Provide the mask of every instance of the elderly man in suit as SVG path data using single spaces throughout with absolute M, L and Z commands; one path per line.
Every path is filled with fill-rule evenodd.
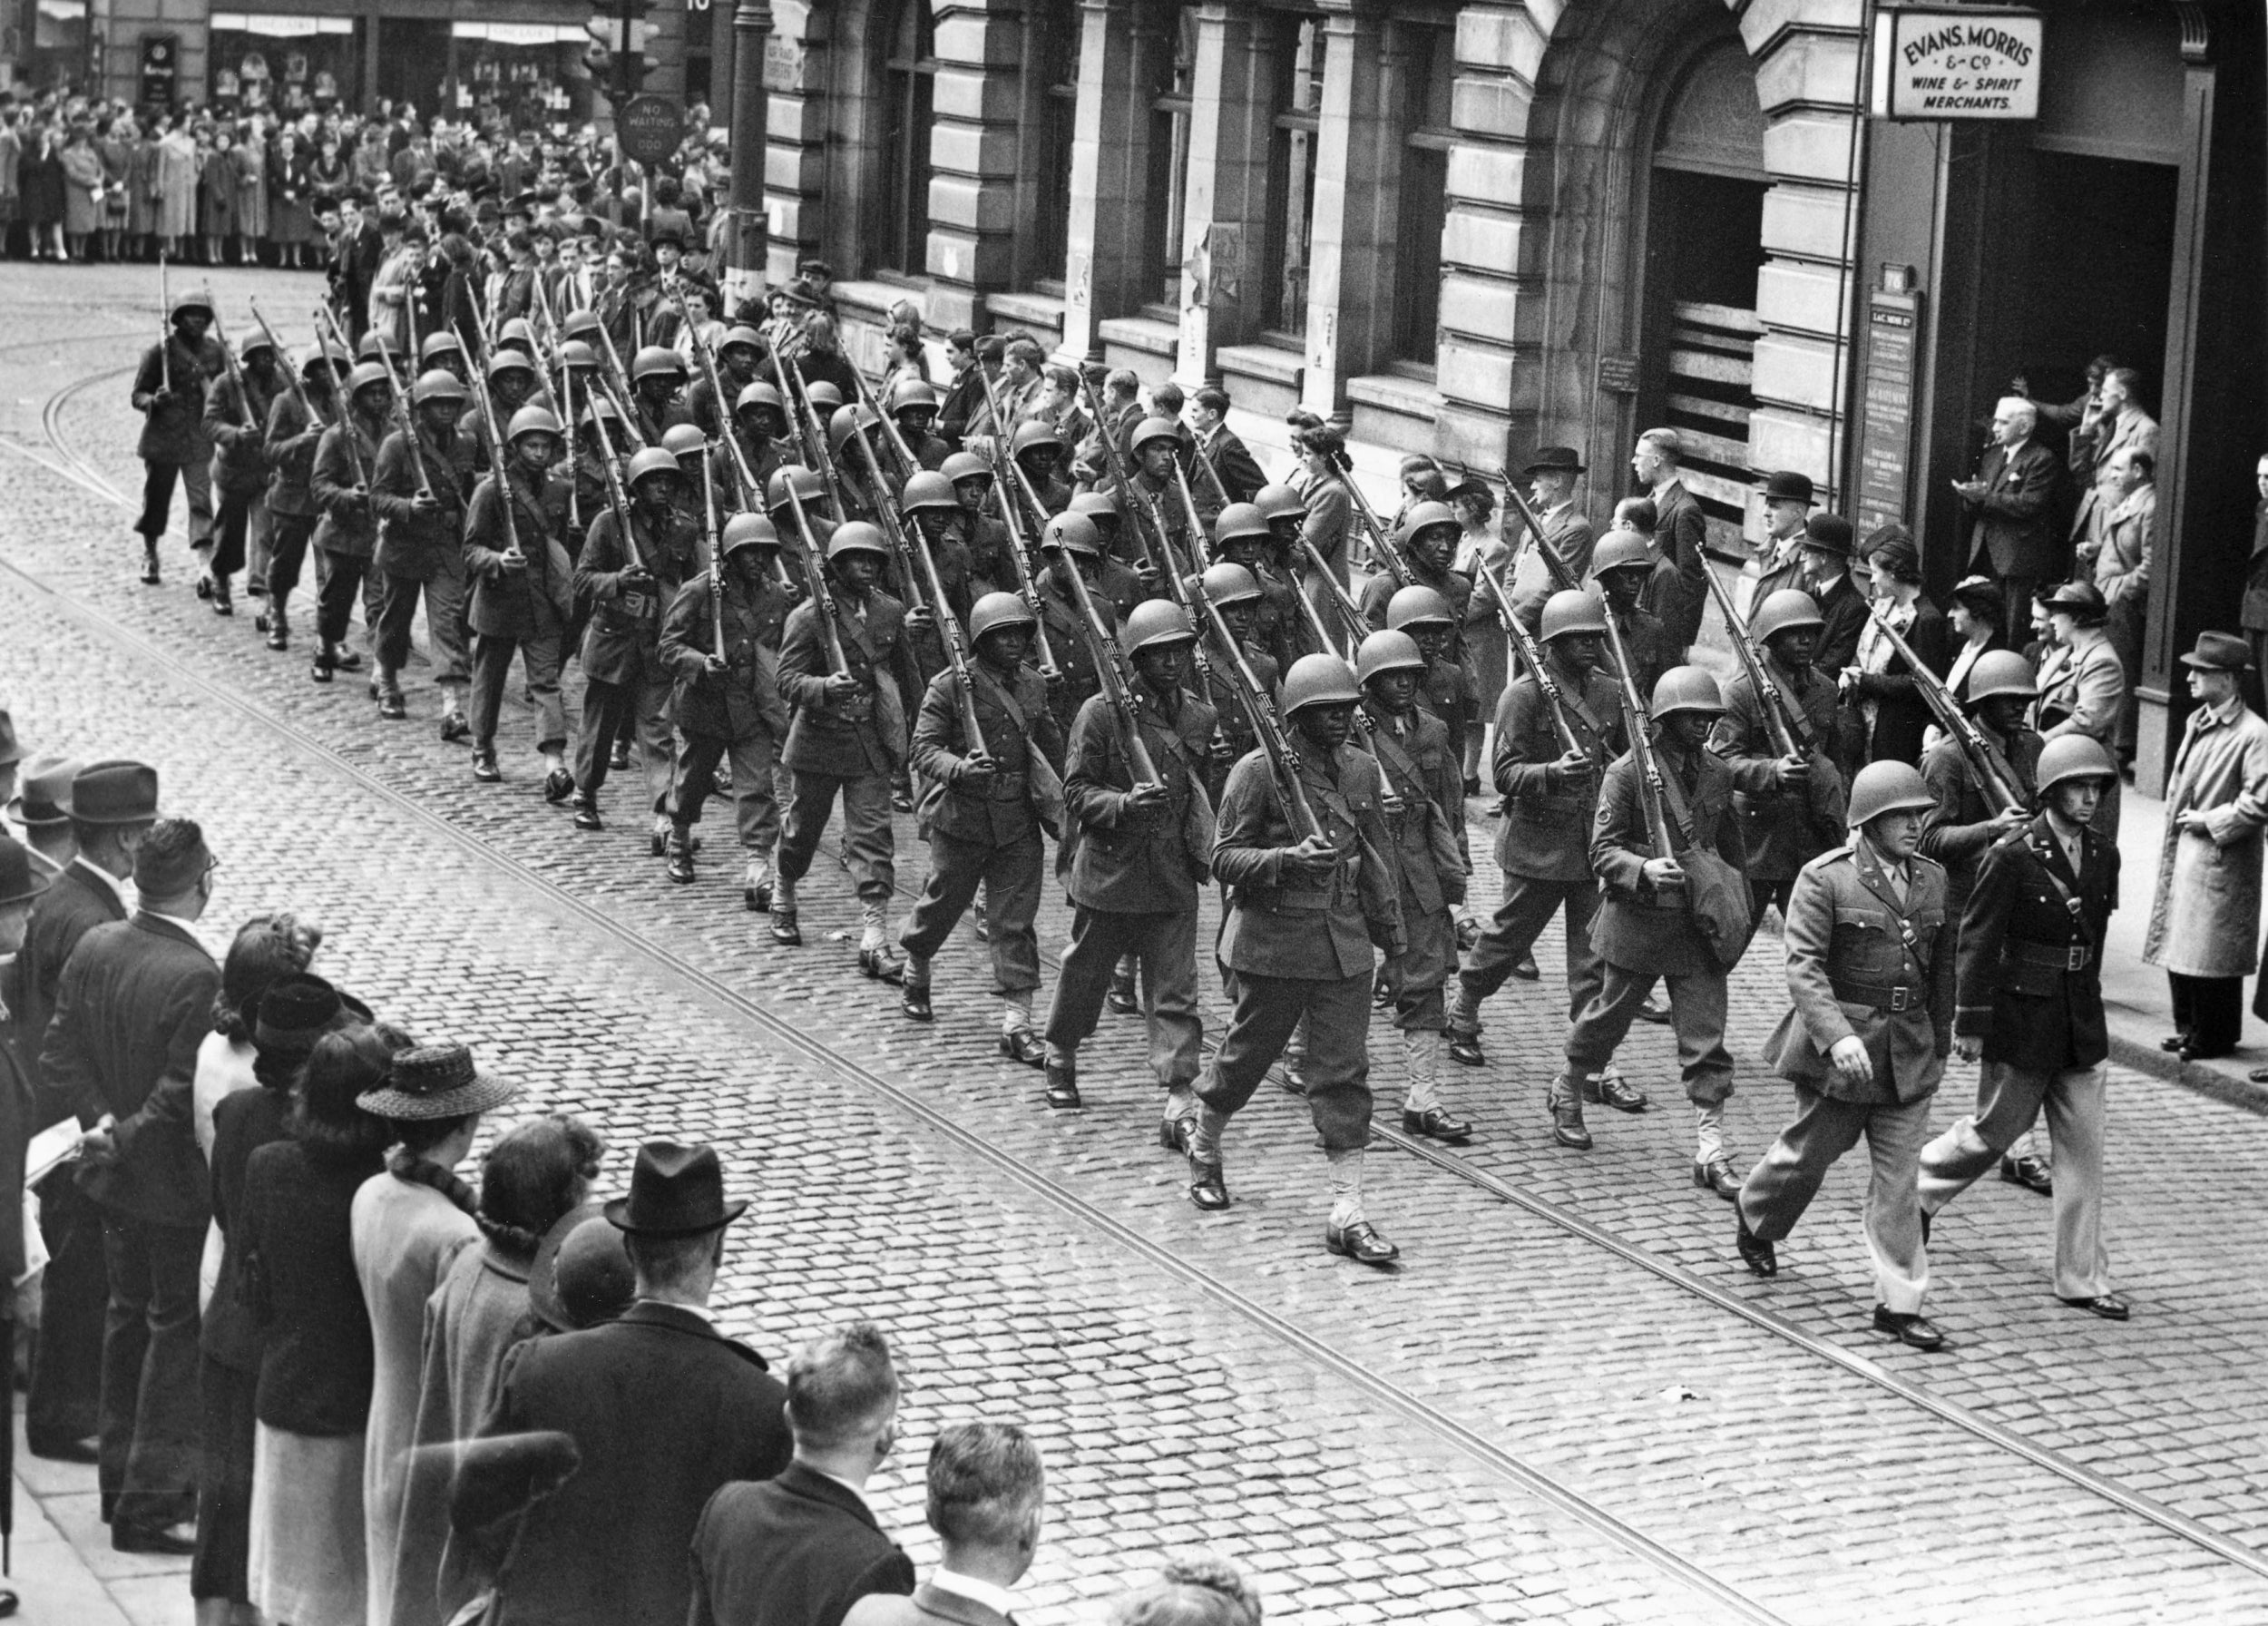
M 1769 473 L 1759 488 L 1765 512 L 1766 536 L 1759 556 L 1759 578 L 1750 602 L 1760 606 L 1774 592 L 1802 589 L 1804 585 L 1803 551 L 1806 535 L 1806 524 L 1815 502 L 1814 485 L 1809 476 L 1798 471 L 1781 470 Z
M 45 1090 L 72 1104 L 82 1126 L 79 1181 L 100 1210 L 109 1289 L 99 1403 L 99 1482 L 114 1549 L 127 1553 L 190 1553 L 199 1438 L 199 1270 L 209 1212 L 206 1168 L 191 1129 L 197 1051 L 210 1028 L 220 969 L 191 929 L 210 904 L 217 865 L 193 820 L 161 819 L 151 827 L 134 855 L 138 908 L 130 920 L 95 926 L 82 939 L 65 967 L 41 1053 Z
M 1674 653 L 1678 659 L 1697 635 L 1707 591 L 1701 573 L 1707 568 L 1705 553 L 1706 521 L 1698 502 L 1683 483 L 1680 473 L 1683 453 L 1682 438 L 1674 427 L 1647 429 L 1638 438 L 1630 461 L 1638 483 L 1656 504 L 1657 517 L 1657 543 L 1663 556 L 1677 567 L 1682 585 L 1675 604 L 1664 602 L 1655 606 L 1668 630 Z
M 770 1479 L 789 1463 L 792 1446 L 782 1413 L 787 1393 L 755 1352 L 721 1336 L 709 1308 L 728 1228 L 748 1206 L 724 1199 L 722 1168 L 713 1149 L 656 1140 L 640 1147 L 628 1198 L 606 1204 L 606 1220 L 624 1233 L 636 1279 L 637 1301 L 617 1320 L 575 1333 L 519 1344 L 506 1358 L 482 1438 L 556 1431 L 573 1438 L 582 1465 L 567 1486 L 527 1513 L 515 1562 L 498 1588 L 497 1626 L 684 1626 L 692 1597 L 687 1554 L 707 1502 L 728 1481 Z
M 2000 579 L 2009 599 L 2011 642 L 2021 635 L 2018 618 L 2036 582 L 2061 577 L 2068 568 L 2068 552 L 2059 541 L 2056 518 L 2063 469 L 2050 450 L 2036 439 L 2037 410 L 2024 397 L 2009 396 L 1998 402 L 1993 421 L 1993 441 L 1975 478 L 1951 483 L 1974 521 L 1969 570 Z
M 1596 540 L 1593 526 L 1575 503 L 1584 467 L 1577 450 L 1564 446 L 1540 447 L 1525 472 L 1530 480 L 1531 503 L 1542 531 L 1542 542 L 1564 568 L 1567 580 L 1579 584 L 1589 579 Z M 1544 603 L 1560 589 L 1560 580 L 1536 548 L 1522 548 L 1511 583 L 1514 611 L 1533 636 L 1539 624 Z M 1519 542 L 1517 526 L 1510 540 Z
M 727 1484 L 711 1497 L 693 1537 L 691 1626 L 837 1626 L 851 1605 L 871 1593 L 908 1594 L 915 1584 L 913 1566 L 901 1549 L 881 1531 L 863 1494 L 865 1483 L 895 1445 L 899 1386 L 887 1343 L 874 1324 L 859 1320 L 824 1335 L 793 1357 L 787 1374 L 787 1414 L 795 1457 L 775 1480 Z
M 1832 680 L 1856 661 L 1860 637 L 1868 622 L 1867 597 L 1851 573 L 1854 534 L 1848 519 L 1824 511 L 1807 515 L 1801 549 L 1802 567 L 1800 587 L 1811 595 L 1823 620 L 1813 659 L 1816 667 Z
M 2094 475 L 2123 451 L 2137 450 L 2156 458 L 2160 433 L 2158 423 L 2142 406 L 2136 396 L 2141 382 L 2137 368 L 2115 364 L 2106 369 L 2071 436 L 2067 462 L 2073 475 L 2089 488 L 2081 495 L 2075 534 L 2087 524 L 2088 505 L 2095 500 Z
M 1012 1425 L 977 1422 L 942 1430 L 931 1452 L 927 1466 L 926 1521 L 943 1542 L 942 1562 L 908 1598 L 876 1592 L 857 1602 L 844 1618 L 844 1626 L 1009 1626 L 1017 1606 L 1012 1588 L 1032 1563 L 1041 1534 L 1045 1478 L 1038 1448 L 1022 1430 Z

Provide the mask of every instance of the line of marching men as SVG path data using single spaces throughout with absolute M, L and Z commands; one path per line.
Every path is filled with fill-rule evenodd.
M 705 803 L 728 794 L 746 860 L 743 897 L 780 945 L 799 945 L 798 895 L 832 818 L 863 913 L 856 960 L 916 1022 L 933 1019 L 932 961 L 964 914 L 988 943 L 1004 1055 L 1042 1070 L 1051 1107 L 1080 1105 L 1078 1053 L 1108 1003 L 1144 1014 L 1165 1146 L 1187 1157 L 1193 1203 L 1227 1207 L 1222 1129 L 1279 1060 L 1308 1102 L 1328 1162 L 1330 1250 L 1371 1264 L 1398 1257 L 1364 1206 L 1373 1006 L 1389 1007 L 1405 1054 L 1404 1131 L 1457 1144 L 1472 1132 L 1442 1096 L 1445 1060 L 1481 1063 L 1481 1012 L 1555 915 L 1567 926 L 1569 1034 L 1545 1102 L 1558 1143 L 1588 1151 L 1587 1105 L 1647 1111 L 1613 1057 L 1662 984 L 1696 1132 L 1694 1183 L 1739 1204 L 1738 1251 L 1764 1274 L 1830 1163 L 1865 1134 L 1875 1163 L 1868 1220 L 1884 1333 L 1927 1347 L 1925 1216 L 2003 1158 L 2045 1104 L 2056 1139 L 2059 1297 L 2119 1317 L 2098 1240 L 2102 1023 L 2095 958 L 2116 886 L 2116 849 L 2082 828 L 2116 769 L 2090 740 L 2057 740 L 2045 753 L 2019 719 L 2035 693 L 2022 656 L 1986 654 L 1956 693 L 1909 661 L 1943 734 L 1919 769 L 1853 756 L 1839 720 L 1867 702 L 1820 655 L 1823 612 L 1897 635 L 1832 569 L 1761 594 L 1751 619 L 1720 599 L 1743 667 L 1722 689 L 1648 605 L 1669 566 L 1637 530 L 1618 529 L 1575 559 L 1507 481 L 1523 537 L 1512 558 L 1453 568 L 1463 526 L 1444 503 L 1413 502 L 1390 527 L 1368 509 L 1329 428 L 1304 434 L 1300 485 L 1270 485 L 1210 413 L 1200 436 L 1067 368 L 1046 372 L 1042 411 L 1018 408 L 987 355 L 956 383 L 958 449 L 938 436 L 938 394 L 905 379 L 880 401 L 820 323 L 776 345 L 751 328 L 622 359 L 586 311 L 423 338 L 414 361 L 375 340 L 287 359 L 269 332 L 232 351 L 192 296 L 136 383 L 151 417 L 195 410 L 218 450 L 261 468 L 271 527 L 261 627 L 282 651 L 305 561 L 318 564 L 313 679 L 358 670 L 347 635 L 358 600 L 372 632 L 368 691 L 385 718 L 403 718 L 412 622 L 425 610 L 444 740 L 469 740 L 474 776 L 498 780 L 501 703 L 515 658 L 533 704 L 543 795 L 596 832 L 610 774 L 631 769 L 670 879 L 692 881 Z M 1725 1146 L 1727 977 L 1771 905 L 1784 911 L 1793 1007 L 1765 1058 L 1797 1092 L 1796 1121 L 1745 1178 Z M 1461 961 L 1455 922 L 1470 869 L 1461 754 L 1475 699 L 1464 639 L 1476 593 L 1493 607 L 1520 666 L 1493 719 L 1504 899 Z M 1202 1049 L 1197 967 L 1198 888 L 1218 882 L 1227 902 L 1216 951 L 1234 1012 L 1212 1058 Z M 1054 836 L 1074 923 L 1049 1009 L 1034 1012 L 1046 836 Z M 1924 1149 L 1929 1099 L 1954 1044 L 1985 1058 L 1980 1110 Z M 893 808 L 914 811 L 931 850 L 923 891 L 894 934 Z M 232 557 L 227 479 L 205 591 L 225 610 Z M 1823 564 L 1848 566 L 1849 526 L 1820 514 L 1802 540 Z M 570 649 L 587 685 L 572 740 L 559 688 Z M 1539 455 L 1547 485 L 1576 461 Z

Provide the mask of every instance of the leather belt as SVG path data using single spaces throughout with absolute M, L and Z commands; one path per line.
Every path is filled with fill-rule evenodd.
M 1831 977 L 1831 984 L 1837 998 L 1849 1003 L 1886 1010 L 1895 1014 L 1923 1008 L 1927 1001 L 1927 989 L 1916 985 L 1871 984 Z
M 2089 945 L 2069 944 L 2057 945 L 2015 940 L 2004 944 L 2003 958 L 2025 964 L 2074 972 L 2085 969 L 2093 962 L 2094 953 Z

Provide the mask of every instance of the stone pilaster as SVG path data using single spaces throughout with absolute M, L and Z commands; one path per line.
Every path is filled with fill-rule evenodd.
M 1266 301 L 1260 282 L 1267 205 L 1267 171 L 1275 58 L 1256 7 L 1214 0 L 1198 9 L 1183 228 L 1184 267 L 1176 376 L 1188 388 L 1215 375 L 1217 349 L 1256 336 Z
M 1383 260 L 1391 253 L 1393 220 L 1392 187 L 1382 183 L 1382 153 L 1392 134 L 1383 97 L 1388 80 L 1382 67 L 1383 32 L 1379 15 L 1367 8 L 1327 13 L 1323 24 L 1329 41 L 1320 109 L 1305 335 L 1303 405 L 1326 417 L 1345 413 L 1347 379 L 1368 370 L 1380 353 L 1389 318 L 1379 299 L 1387 285 Z
M 1025 37 L 1022 0 L 945 0 L 937 7 L 928 203 L 930 225 L 924 265 L 932 281 L 924 313 L 930 325 L 944 328 L 976 325 L 984 294 L 1012 287 L 1017 206 L 1019 120 L 1022 108 L 1022 64 Z
M 1146 240 L 1144 199 L 1149 184 L 1150 115 L 1147 64 L 1135 15 L 1138 0 L 1083 0 L 1080 16 L 1082 36 L 1068 223 L 1063 348 L 1069 353 L 1097 360 L 1103 355 L 1098 323 L 1133 309 L 1150 297 L 1151 250 Z
M 763 158 L 768 240 L 766 275 L 776 287 L 792 279 L 798 260 L 824 252 L 822 192 L 826 183 L 830 97 L 827 91 L 830 48 L 826 11 L 809 0 L 774 0 L 774 34 L 765 63 L 753 66 L 766 75 L 767 139 Z

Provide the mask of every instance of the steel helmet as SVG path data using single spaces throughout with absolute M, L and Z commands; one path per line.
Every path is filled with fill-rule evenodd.
M 807 382 L 804 390 L 806 399 L 816 414 L 829 414 L 844 406 L 844 400 L 839 388 L 827 379 L 819 379 Z
M 621 422 L 622 415 L 612 400 L 601 393 L 591 396 L 582 420 L 582 426 L 589 426 L 601 418 L 608 419 L 618 425 Z
M 1282 713 L 1287 719 L 1305 708 L 1321 705 L 1358 703 L 1364 696 L 1354 670 L 1340 656 L 1319 652 L 1303 656 L 1293 664 L 1284 681 L 1282 691 Z
M 1256 504 L 1247 503 L 1229 504 L 1221 510 L 1215 523 L 1214 540 L 1217 545 L 1225 545 L 1232 541 L 1251 538 L 1266 540 L 1270 536 L 1267 518 Z
M 906 378 L 900 381 L 892 390 L 888 407 L 894 415 L 912 410 L 937 411 L 939 403 L 935 391 L 929 384 L 918 378 Z
M 1147 444 L 1162 439 L 1169 439 L 1179 445 L 1179 426 L 1172 419 L 1161 416 L 1153 416 L 1142 420 L 1135 428 L 1129 441 L 1129 449 L 1138 455 Z
M 775 510 L 789 504 L 791 488 L 795 496 L 807 503 L 816 503 L 824 495 L 824 484 L 816 472 L 798 465 L 782 466 L 771 475 L 767 485 L 767 506 Z
M 1027 452 L 1037 447 L 1044 447 L 1051 451 L 1061 452 L 1061 443 L 1054 429 L 1050 426 L 1036 420 L 1027 420 L 1016 426 L 1012 438 L 1012 449 L 1014 455 L 1021 457 Z
M 993 592 L 982 595 L 972 607 L 969 619 L 969 635 L 972 642 L 979 642 L 987 633 L 1004 627 L 1035 625 L 1036 618 L 1021 595 L 1005 592 Z
M 563 368 L 570 370 L 595 370 L 600 365 L 598 356 L 589 344 L 580 339 L 568 339 L 559 346 L 559 359 Z
M 563 432 L 560 420 L 551 409 L 541 405 L 531 404 L 519 408 L 509 421 L 505 438 L 508 442 L 516 442 L 523 434 L 539 433 L 559 437 Z
M 596 338 L 602 329 L 602 324 L 594 312 L 588 309 L 577 309 L 568 313 L 562 323 L 561 328 L 563 338 L 570 341 L 580 339 L 587 341 Z
M 306 351 L 298 361 L 298 371 L 302 378 L 328 377 L 335 372 L 343 378 L 352 367 L 352 360 L 341 352 L 318 346 Z
M 417 406 L 444 402 L 454 402 L 461 405 L 469 398 L 465 388 L 454 374 L 439 367 L 420 374 L 411 390 L 411 403 Z
M 1400 630 L 1414 625 L 1454 625 L 1455 616 L 1448 598 L 1433 589 L 1421 584 L 1398 589 L 1388 602 L 1386 622 L 1389 629 Z
M 1781 589 L 1767 595 L 1756 608 L 1750 621 L 1750 632 L 1758 643 L 1763 643 L 1778 633 L 1795 628 L 1823 628 L 1824 623 L 1815 601 L 1808 593 L 1795 589 Z
M 185 314 L 194 311 L 201 311 L 209 319 L 216 316 L 216 309 L 209 294 L 200 290 L 186 294 L 173 301 L 170 319 L 177 320 Z
M 766 516 L 751 513 L 739 513 L 728 520 L 723 529 L 720 544 L 724 556 L 729 558 L 738 552 L 749 547 L 779 547 L 780 540 L 776 528 Z
M 1358 647 L 1355 669 L 1357 680 L 1364 684 L 1380 673 L 1402 670 L 1424 671 L 1427 663 L 1414 639 L 1402 631 L 1387 630 L 1370 633 Z
M 1208 567 L 1199 578 L 1201 589 L 1206 599 L 1217 607 L 1259 600 L 1263 595 L 1259 583 L 1252 573 L 1242 565 L 1223 562 Z
M 2035 779 L 2038 790 L 2043 794 L 2060 783 L 2077 779 L 2097 778 L 2116 780 L 2118 769 L 2109 754 L 2099 742 L 2086 735 L 2060 735 L 2046 743 L 2036 764 Z
M 769 407 L 786 416 L 785 404 L 778 391 L 772 384 L 759 380 L 747 385 L 737 397 L 734 408 L 736 415 L 746 412 L 754 407 Z
M 534 375 L 537 369 L 529 356 L 519 351 L 500 348 L 493 353 L 486 366 L 485 376 L 492 383 L 505 373 L 516 371 Z
M 1562 635 L 1589 633 L 1602 636 L 1608 631 L 1603 605 L 1591 593 L 1577 590 L 1560 590 L 1547 599 L 1540 613 L 1539 639 L 1547 642 Z
M 1651 716 L 1657 720 L 1680 711 L 1721 715 L 1725 708 L 1716 678 L 1703 667 L 1679 664 L 1665 671 L 1656 683 L 1650 708 Z
M 1114 523 L 1122 517 L 1118 499 L 1114 492 L 1091 491 L 1078 494 L 1073 496 L 1068 511 L 1098 522 L 1107 519 Z
M 839 455 L 855 434 L 861 434 L 879 424 L 879 416 L 862 403 L 855 403 L 838 407 L 829 421 L 828 437 L 830 451 Z
M 1427 499 L 1415 504 L 1404 515 L 1396 538 L 1406 546 L 1423 530 L 1435 526 L 1446 525 L 1461 533 L 1461 523 L 1454 512 L 1444 503 Z
M 514 318 L 505 322 L 497 332 L 495 341 L 499 349 L 511 345 L 523 346 L 531 355 L 536 347 L 536 336 L 533 326 L 526 318 Z
M 852 552 L 863 552 L 887 560 L 890 550 L 883 533 L 871 523 L 852 520 L 842 524 L 835 531 L 827 544 L 827 558 L 832 561 Z
M 248 358 L 257 353 L 264 351 L 271 355 L 279 354 L 279 347 L 261 331 L 256 331 L 245 338 L 238 348 L 240 358 Z
M 632 360 L 630 370 L 633 384 L 642 382 L 650 377 L 670 376 L 683 379 L 687 371 L 683 358 L 674 350 L 661 346 L 650 345 L 639 349 Z
M 394 353 L 392 348 L 387 345 L 381 332 L 374 328 L 367 332 L 357 343 L 357 355 L 358 360 L 389 360 Z
M 1592 557 L 1591 574 L 1599 578 L 1613 571 L 1628 569 L 1652 572 L 1654 560 L 1646 540 L 1634 532 L 1609 532 L 1598 544 Z
M 382 362 L 373 360 L 357 363 L 347 378 L 347 387 L 350 397 L 373 385 L 380 385 L 391 387 L 394 382 L 393 376 Z
M 665 431 L 660 443 L 661 449 L 679 458 L 705 453 L 709 447 L 706 437 L 698 426 L 690 424 L 671 426 Z
M 662 447 L 649 447 L 637 452 L 630 461 L 627 473 L 627 484 L 635 489 L 640 481 L 656 475 L 681 477 L 682 473 L 674 455 Z
M 1067 512 L 1048 519 L 1042 530 L 1041 544 L 1043 549 L 1061 549 L 1075 553 L 1083 553 L 1100 559 L 1102 554 L 1100 535 L 1091 519 L 1075 512 Z
M 1916 768 L 1901 761 L 1890 759 L 1872 762 L 1858 771 L 1850 787 L 1846 819 L 1847 826 L 1855 828 L 1892 811 L 1925 809 L 1935 807 L 1935 800 Z
M 1178 605 L 1168 600 L 1145 600 L 1130 610 L 1122 632 L 1124 648 L 1129 656 L 1149 647 L 1171 643 L 1195 642 L 1196 633 L 1186 612 Z
M 430 364 L 437 358 L 447 354 L 464 355 L 464 348 L 454 330 L 445 328 L 426 336 L 419 348 L 420 362 Z
M 950 512 L 959 512 L 960 504 L 951 481 L 940 473 L 923 471 L 907 479 L 900 496 L 901 512 L 910 514 L 924 509 L 941 509 Z
M 946 457 L 938 472 L 951 484 L 957 485 L 962 481 L 972 479 L 993 480 L 993 470 L 982 456 L 969 452 L 956 452 Z
M 1308 510 L 1305 499 L 1291 486 L 1280 484 L 1272 484 L 1262 486 L 1255 495 L 1252 505 L 1259 511 L 1265 520 L 1271 523 L 1280 518 L 1304 518 Z
M 2015 696 L 2029 700 L 2038 693 L 2035 676 L 2029 662 L 2019 651 L 1995 649 L 1980 655 L 1969 672 L 1965 701 L 1970 707 L 1994 696 Z
M 717 353 L 720 356 L 727 351 L 738 348 L 746 348 L 762 351 L 767 348 L 760 333 L 753 328 L 741 323 L 729 328 L 717 346 Z

